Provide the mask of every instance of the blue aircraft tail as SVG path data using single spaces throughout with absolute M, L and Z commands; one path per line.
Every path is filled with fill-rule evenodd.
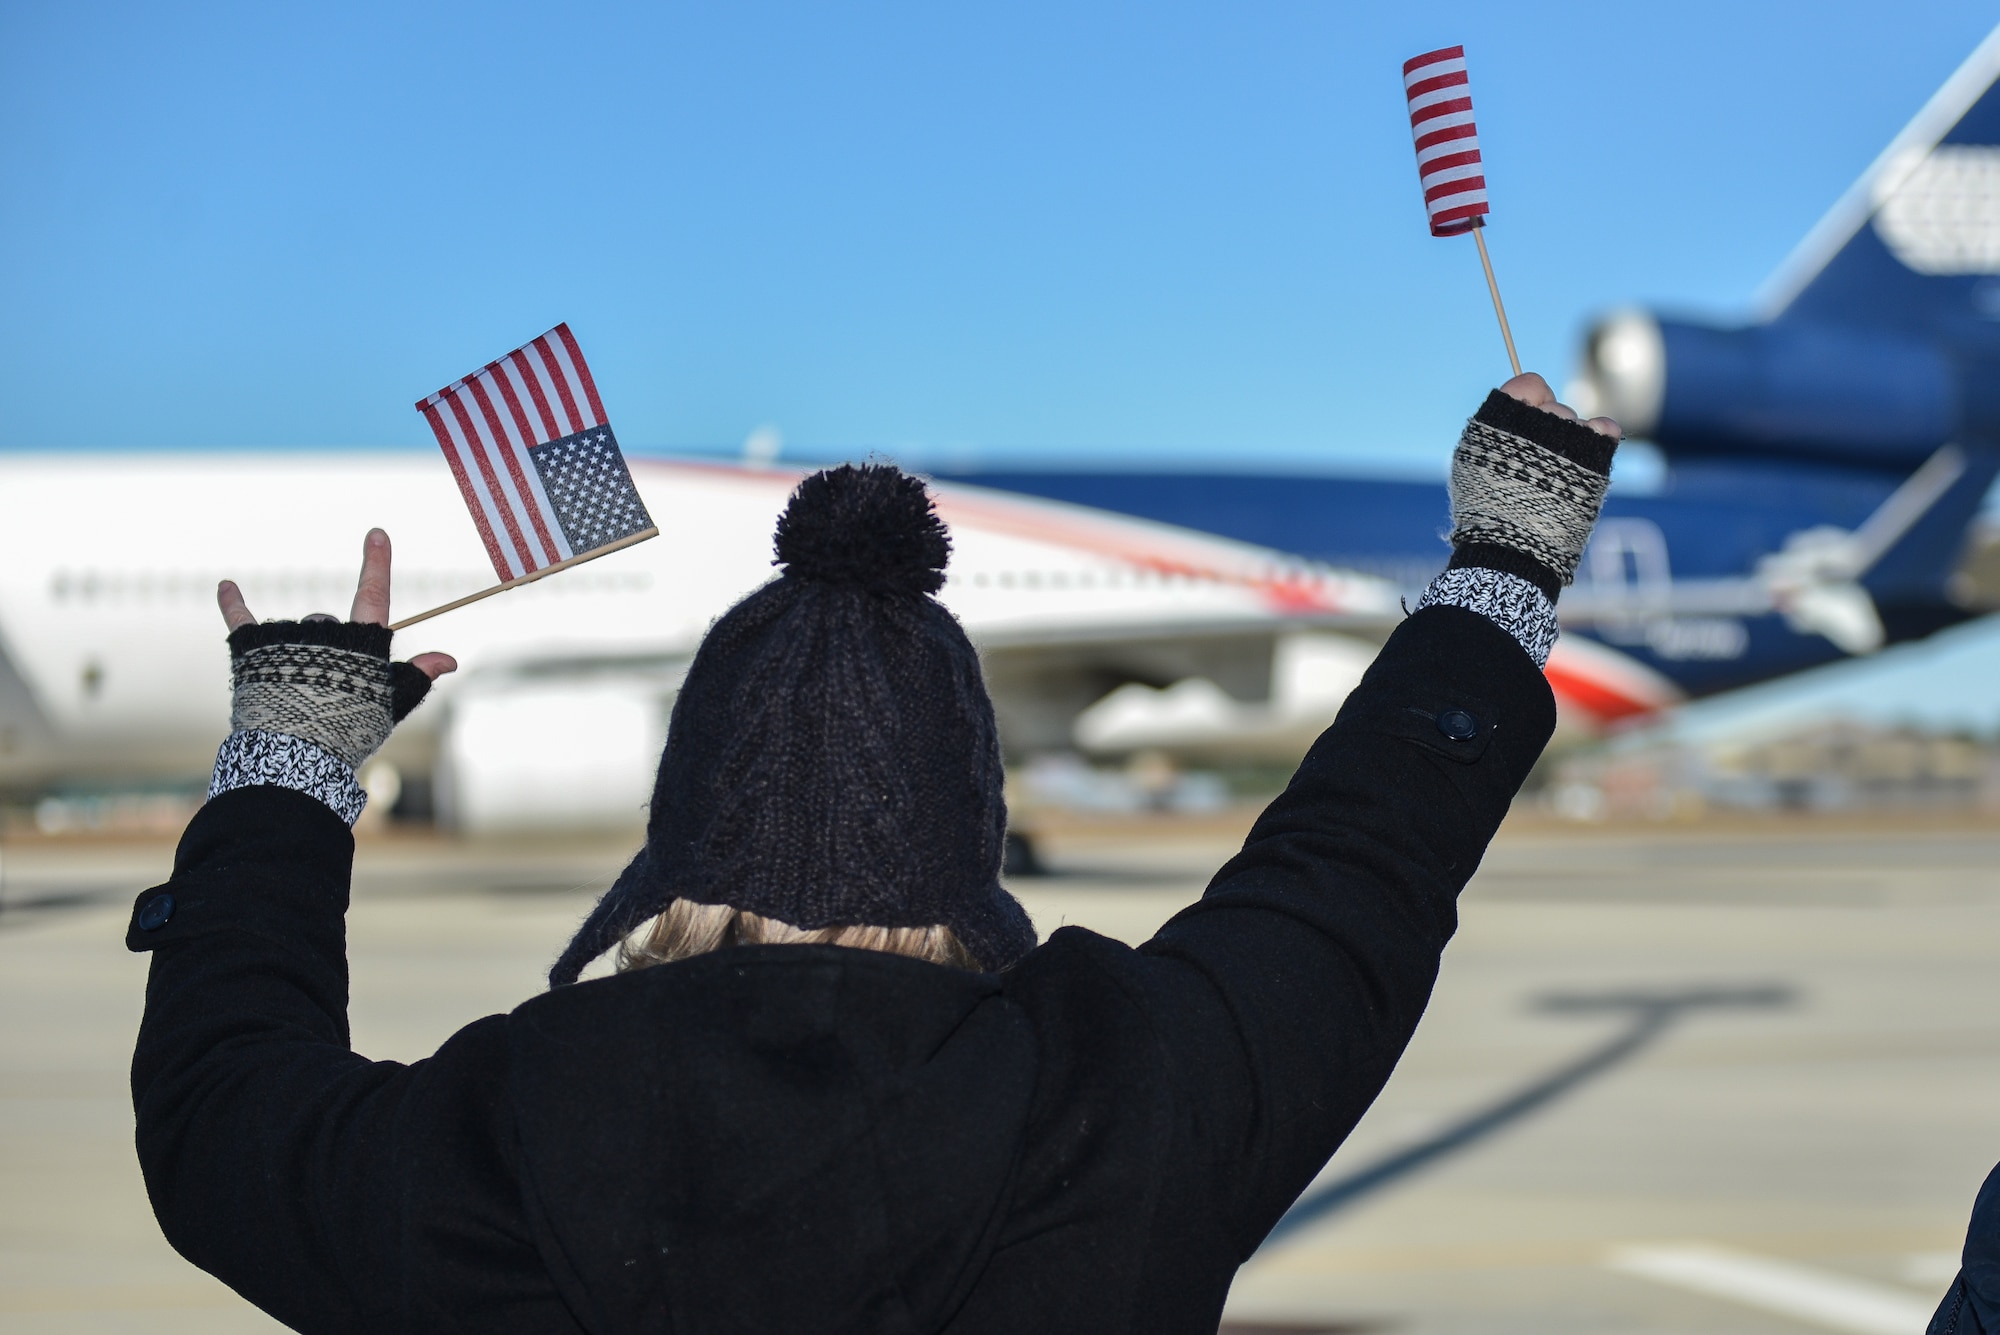
M 2000 333 L 2000 192 L 2000 28 L 1996 28 L 1783 262 L 1760 291 L 1758 303 L 1766 323 L 1806 322 L 1939 335 L 1957 327 L 1963 332 Z
M 1779 267 L 1760 295 L 1760 321 L 1728 328 L 1627 310 L 1602 321 L 1585 344 L 1585 381 L 1597 407 L 1624 421 L 1631 435 L 1656 440 L 1685 481 L 1720 491 L 1732 483 L 1801 492 L 1833 483 L 1874 491 L 1887 511 L 1869 520 L 1874 536 L 1890 530 L 1861 579 L 1900 638 L 1964 616 L 1951 608 L 1949 581 L 1982 503 L 2000 468 L 2000 83 L 2000 29 L 1995 30 Z
M 1953 575 L 1965 552 L 1970 530 L 2000 469 L 2000 449 L 1986 442 L 1972 442 L 1937 455 L 1926 467 L 1954 462 L 1959 472 L 1934 495 L 1903 532 L 1861 576 L 1861 582 L 1879 606 L 1892 641 L 1916 637 L 1963 618 L 1958 591 L 1952 587 Z

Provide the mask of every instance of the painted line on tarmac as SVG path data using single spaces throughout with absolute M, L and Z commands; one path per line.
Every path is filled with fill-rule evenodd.
M 1619 1247 L 1603 1263 L 1614 1271 L 1738 1303 L 1852 1335 L 1923 1335 L 1936 1303 L 1905 1291 L 1824 1270 L 1703 1243 Z

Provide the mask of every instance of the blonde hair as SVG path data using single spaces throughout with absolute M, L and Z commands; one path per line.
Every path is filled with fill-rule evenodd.
M 803 929 L 776 919 L 728 906 L 675 899 L 669 907 L 620 943 L 616 968 L 621 972 L 647 968 L 738 945 L 785 944 L 826 944 L 891 953 L 976 972 L 983 967 L 947 925 L 888 928 L 858 925 Z

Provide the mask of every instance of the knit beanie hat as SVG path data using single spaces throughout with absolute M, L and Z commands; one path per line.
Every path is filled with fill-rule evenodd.
M 917 927 L 942 924 L 990 971 L 1012 966 L 1037 943 L 1025 911 L 999 884 L 1006 824 L 1002 766 L 993 712 L 975 653 L 957 620 L 930 596 L 943 585 L 950 538 L 922 483 L 891 466 L 848 466 L 814 474 L 799 485 L 778 523 L 774 550 L 784 573 L 735 605 L 712 627 L 696 653 L 676 702 L 650 808 L 645 845 L 601 899 L 551 970 L 552 987 L 574 982 L 585 965 L 678 898 L 748 910 L 807 930 L 843 926 Z

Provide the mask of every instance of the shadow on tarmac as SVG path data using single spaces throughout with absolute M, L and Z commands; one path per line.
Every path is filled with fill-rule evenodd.
M 1534 1000 L 1534 1009 L 1556 1015 L 1627 1014 L 1628 1022 L 1605 1042 L 1512 1093 L 1457 1120 L 1430 1137 L 1359 1168 L 1302 1196 L 1270 1232 L 1263 1245 L 1267 1248 L 1444 1157 L 1475 1144 L 1612 1069 L 1649 1047 L 1689 1015 L 1706 1010 L 1768 1009 L 1788 1006 L 1796 1000 L 1795 990 L 1783 984 L 1758 984 L 1732 987 L 1698 987 L 1669 991 L 1621 990 L 1592 993 L 1551 993 Z M 1224 1328 L 1233 1335 L 1254 1335 L 1252 1327 Z

